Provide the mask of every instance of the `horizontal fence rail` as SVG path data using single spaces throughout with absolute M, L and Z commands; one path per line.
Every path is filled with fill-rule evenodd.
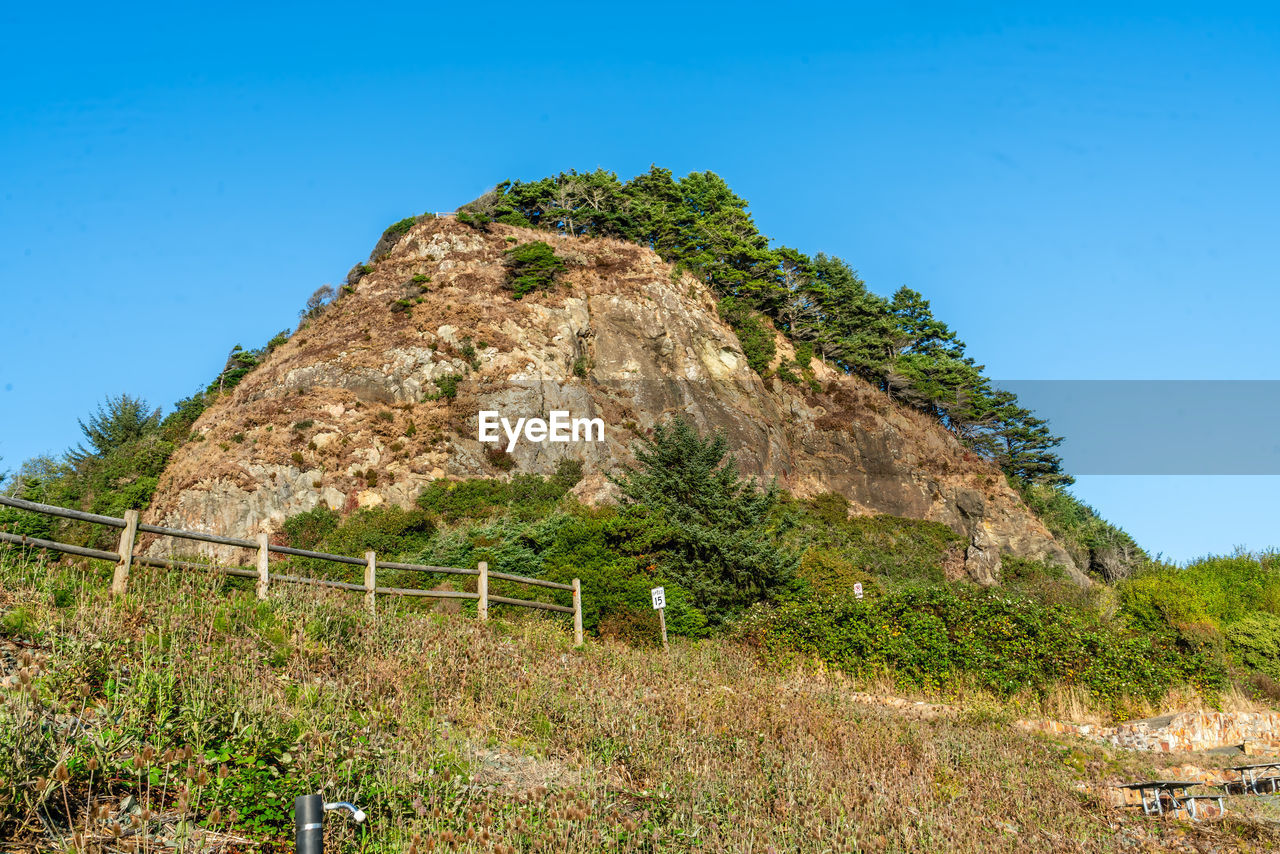
M 583 643 L 581 584 L 577 578 L 568 584 L 489 570 L 485 561 L 472 568 L 448 567 L 379 561 L 372 550 L 363 558 L 325 553 L 270 544 L 267 534 L 259 534 L 256 541 L 140 523 L 138 511 L 129 509 L 123 519 L 63 508 L 0 495 L 0 505 L 38 514 L 81 521 L 121 529 L 119 549 L 112 552 L 0 531 L 0 542 L 53 551 L 117 563 L 112 583 L 113 596 L 126 593 L 130 566 L 134 564 L 159 568 L 209 570 L 232 576 L 257 579 L 257 597 L 265 600 L 271 581 L 364 592 L 369 613 L 375 613 L 376 595 L 476 600 L 478 619 L 487 620 L 490 603 L 573 614 L 576 646 Z M 252 550 L 257 553 L 257 568 L 233 567 L 133 554 L 138 532 Z M 363 584 L 269 572 L 271 553 L 364 567 Z M 477 592 L 377 586 L 377 572 L 381 570 L 477 576 Z M 493 595 L 487 590 L 491 579 L 572 592 L 572 607 L 545 602 Z

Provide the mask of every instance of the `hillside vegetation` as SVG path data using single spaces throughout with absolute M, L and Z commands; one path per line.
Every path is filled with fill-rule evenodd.
M 995 588 L 976 587 L 955 570 L 966 541 L 942 524 L 880 516 L 854 516 L 843 496 L 829 494 L 803 501 L 741 476 L 722 436 L 704 436 L 677 418 L 636 443 L 637 466 L 615 478 L 623 500 L 617 505 L 582 506 L 569 492 L 582 474 L 579 465 L 566 460 L 552 478 L 517 473 L 509 478 L 431 481 L 411 510 L 383 507 L 342 514 L 323 505 L 285 521 L 284 536 L 295 547 L 359 556 L 370 548 L 382 556 L 429 565 L 472 566 L 485 560 L 493 570 L 563 581 L 581 578 L 587 631 L 641 646 L 653 644 L 658 634 L 648 590 L 661 584 L 667 590 L 669 632 L 689 638 L 732 636 L 777 663 L 816 658 L 860 677 L 894 681 L 900 688 L 946 695 L 974 691 L 1052 713 L 1068 695 L 1074 706 L 1108 718 L 1141 717 L 1193 695 L 1212 705 L 1227 691 L 1273 702 L 1280 698 L 1280 562 L 1276 554 L 1211 558 L 1182 569 L 1150 561 L 1129 577 L 1082 590 L 1056 567 L 1006 555 L 1003 584 Z M 348 566 L 293 559 L 298 573 L 361 581 Z M 459 577 L 404 573 L 387 581 L 397 586 L 457 585 Z M 19 511 L 5 511 L 16 529 L 41 535 L 47 519 Z M 494 582 L 495 594 L 522 597 L 532 594 L 511 582 Z
M 916 716 L 857 702 L 846 679 L 819 668 L 764 666 L 749 648 L 721 640 L 676 643 L 669 654 L 601 640 L 575 651 L 560 624 L 497 612 L 489 624 L 434 613 L 399 612 L 389 600 L 374 619 L 343 593 L 289 590 L 260 603 L 238 583 L 201 575 L 136 572 L 126 599 L 108 602 L 109 566 L 53 567 L 10 551 L 0 554 L 0 676 L 0 837 L 19 848 L 39 844 L 80 851 L 291 850 L 292 797 L 319 789 L 329 798 L 354 800 L 371 815 L 363 830 L 330 817 L 327 850 L 373 852 L 490 851 L 958 851 L 1263 850 L 1280 842 L 1273 831 L 1235 815 L 1216 825 L 1177 826 L 1107 808 L 1094 790 L 1109 783 L 1163 773 L 1146 760 L 1089 747 L 1061 747 L 1011 729 L 1004 713 L 982 705 L 957 715 Z
M 505 183 L 460 210 L 458 220 L 484 230 L 492 220 L 569 235 L 617 238 L 650 248 L 674 265 L 673 276 L 694 275 L 718 298 L 720 314 L 734 329 L 749 363 L 759 372 L 802 387 L 814 384 L 814 360 L 871 382 L 902 405 L 927 413 L 975 452 L 999 464 L 1083 570 L 1108 581 L 1121 578 L 1147 558 L 1138 545 L 1061 488 L 1070 482 L 1053 450 L 1061 440 L 1011 395 L 993 387 L 954 330 L 934 315 L 922 295 L 904 287 L 890 298 L 873 293 L 845 261 L 820 253 L 810 256 L 792 248 L 772 246 L 754 225 L 746 202 L 713 172 L 695 173 L 679 179 L 657 167 L 625 183 L 609 172 L 565 173 L 535 181 Z M 163 419 L 144 402 L 127 394 L 109 398 L 85 426 L 89 433 L 96 419 L 134 413 L 137 430 L 69 453 L 26 460 L 4 486 L 7 492 L 30 499 L 114 514 L 147 507 L 174 448 L 205 437 L 191 428 L 201 413 L 230 392 L 290 336 L 286 330 L 258 349 L 233 347 L 220 373 Z M 299 332 L 354 290 L 423 217 L 407 217 L 387 228 L 367 264 L 356 264 L 342 288 L 317 288 L 300 312 Z M 505 256 L 511 299 L 551 286 L 564 264 L 544 242 L 513 245 Z M 404 298 L 392 301 L 389 312 L 409 313 L 431 287 L 430 276 L 416 275 L 404 283 Z M 462 376 L 439 377 L 439 397 L 453 399 Z M 485 341 L 461 343 L 460 354 L 475 364 Z M 795 359 L 783 359 L 775 345 L 776 332 L 788 337 Z M 86 540 L 93 532 L 63 525 L 60 535 Z M 223 444 L 254 442 L 244 431 L 231 434 Z M 589 360 L 583 356 L 572 369 L 585 378 Z

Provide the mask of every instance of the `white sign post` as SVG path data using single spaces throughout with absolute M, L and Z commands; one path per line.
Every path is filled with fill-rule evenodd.
M 651 589 L 651 593 L 653 608 L 658 611 L 662 640 L 664 649 L 668 649 L 668 643 L 667 632 L 665 622 L 665 590 L 661 587 Z
M 854 594 L 857 599 L 863 599 L 863 588 L 861 582 L 855 582 L 854 589 Z

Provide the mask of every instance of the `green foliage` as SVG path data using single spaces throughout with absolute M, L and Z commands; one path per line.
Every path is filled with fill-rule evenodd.
M 35 628 L 35 623 L 32 612 L 26 607 L 17 607 L 0 615 L 0 637 L 17 638 L 30 638 Z
M 395 239 L 407 233 L 418 221 L 418 217 L 414 216 L 410 216 L 394 223 L 385 230 L 383 236 L 385 238 Z
M 688 421 L 678 418 L 655 429 L 652 438 L 642 440 L 633 452 L 639 465 L 615 480 L 635 519 L 645 521 L 645 533 L 639 541 L 654 554 L 663 574 L 683 586 L 712 625 L 722 622 L 750 604 L 773 597 L 791 584 L 798 556 L 779 545 L 771 514 L 781 495 L 775 484 L 761 490 L 755 481 L 742 479 L 723 433 L 704 439 Z
M 80 462 L 93 457 L 103 457 L 158 431 L 160 424 L 160 411 L 151 409 L 145 400 L 125 394 L 108 397 L 86 421 L 77 420 L 90 446 L 87 450 L 82 444 L 69 453 L 72 462 Z
M 1274 613 L 1258 612 L 1246 616 L 1231 625 L 1225 633 L 1231 652 L 1245 666 L 1275 679 L 1280 679 L 1280 617 Z
M 487 231 L 489 224 L 492 220 L 487 214 L 469 209 L 465 207 L 457 211 L 456 220 L 459 222 L 481 231 Z
M 1280 614 L 1280 561 L 1275 554 L 1257 555 L 1238 554 L 1226 557 L 1209 557 L 1194 562 L 1183 568 L 1154 564 L 1141 573 L 1119 584 L 1117 588 L 1123 611 L 1136 627 L 1158 630 L 1159 626 L 1201 622 L 1221 628 L 1242 620 L 1255 613 Z
M 738 338 L 749 366 L 759 374 L 764 375 L 777 350 L 773 334 L 767 326 L 758 312 L 754 311 L 741 299 L 730 296 L 720 300 L 718 307 L 720 315 L 734 330 Z
M 177 445 L 186 441 L 190 435 L 195 422 L 211 402 L 211 396 L 204 392 L 199 392 L 190 397 L 182 399 L 176 403 L 172 412 L 164 418 L 161 424 L 161 432 L 165 439 Z
M 472 369 L 477 369 L 481 366 L 477 353 L 476 347 L 474 346 L 470 337 L 463 338 L 462 346 L 459 351 L 460 355 L 468 362 Z
M 871 675 L 887 671 L 911 686 L 938 689 L 960 683 L 977 684 L 1003 697 L 1056 684 L 1078 685 L 1089 690 L 1095 697 L 1119 709 L 1127 698 L 1157 699 L 1175 685 L 1192 684 L 1212 694 L 1226 683 L 1220 664 L 1168 634 L 1137 633 L 1103 620 L 1093 611 L 1048 604 L 999 590 L 935 585 L 911 588 L 858 600 L 848 596 L 801 598 L 755 614 L 742 627 L 773 655 L 812 654 L 857 674 Z
M 281 331 L 271 338 L 266 345 L 266 349 L 268 353 L 273 351 L 287 342 L 291 336 L 290 331 L 286 329 Z
M 799 563 L 798 574 L 818 595 L 833 596 L 854 596 L 854 584 L 863 584 L 864 595 L 873 595 L 878 586 L 874 576 L 869 572 L 858 567 L 854 561 L 848 559 L 840 550 L 814 546 L 805 551 Z
M 319 545 L 337 528 L 341 520 L 341 515 L 323 503 L 310 510 L 287 518 L 284 523 L 284 530 L 289 543 L 292 547 L 310 550 L 318 550 Z
M 464 376 L 457 374 L 447 374 L 435 379 L 435 384 L 438 390 L 437 393 L 427 395 L 427 400 L 435 400 L 442 399 L 452 400 L 456 398 L 458 391 L 458 386 Z
M 1092 508 L 1075 498 L 1071 493 L 1060 487 L 1033 484 L 1024 487 L 1021 491 L 1024 500 L 1068 551 L 1079 566 L 1105 581 L 1113 582 L 1124 578 L 1149 559 L 1147 555 L 1127 533 L 1105 520 Z
M 516 299 L 520 299 L 531 291 L 548 289 L 552 286 L 556 278 L 565 268 L 565 262 L 557 256 L 549 245 L 542 241 L 533 241 L 512 248 L 503 252 L 503 262 L 507 272 L 506 284 L 513 292 Z
M 944 524 L 885 515 L 850 516 L 849 501 L 838 493 L 826 493 L 806 501 L 790 502 L 781 509 L 791 517 L 787 541 L 797 548 L 815 548 L 823 550 L 856 570 L 860 574 L 847 583 L 862 579 L 860 573 L 869 573 L 892 582 L 915 581 L 941 582 L 944 578 L 943 564 L 960 556 L 966 540 Z
M 1008 474 L 1025 483 L 1068 483 L 1054 449 L 1060 441 L 1011 395 L 994 389 L 955 333 L 933 314 L 927 299 L 905 287 L 888 299 L 870 292 L 852 268 L 841 259 L 819 254 L 812 258 L 788 247 L 771 248 L 752 220 L 747 204 L 714 172 L 692 173 L 677 180 L 670 171 L 656 167 L 624 183 L 604 169 L 588 173 L 571 171 L 529 182 L 506 181 L 463 209 L 477 216 L 569 234 L 615 237 L 652 248 L 673 265 L 673 281 L 686 271 L 711 287 L 722 301 L 721 312 L 734 328 L 753 368 L 763 372 L 773 355 L 773 336 L 764 317 L 795 344 L 802 372 L 813 356 L 870 380 L 905 403 L 931 413 L 977 451 L 999 463 Z M 784 378 L 799 379 L 788 366 Z
M 576 459 L 566 458 L 558 461 L 555 472 L 549 480 L 553 484 L 567 492 L 577 485 L 583 478 L 583 465 L 581 461 Z
M 506 480 L 476 478 L 462 481 L 438 480 L 431 481 L 417 499 L 418 506 L 446 523 L 451 524 L 464 520 L 482 520 L 501 513 L 510 514 L 513 518 L 531 520 L 547 515 L 576 483 L 572 465 L 558 470 L 556 475 L 549 479 L 530 474 L 520 474 Z M 580 463 L 576 477 L 581 478 Z
M 420 509 L 405 510 L 394 506 L 359 509 L 344 519 L 320 541 L 320 551 L 352 556 L 361 556 L 367 551 L 372 550 L 383 556 L 408 555 L 417 553 L 427 547 L 435 532 L 435 525 L 428 514 Z

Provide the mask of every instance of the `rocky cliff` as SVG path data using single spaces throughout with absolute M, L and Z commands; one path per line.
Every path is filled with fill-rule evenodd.
M 561 458 L 581 459 L 586 475 L 576 490 L 585 501 L 610 499 L 605 470 L 628 463 L 635 438 L 671 414 L 682 413 L 703 429 L 725 431 L 744 471 L 777 481 L 797 496 L 841 492 L 858 513 L 884 513 L 943 522 L 969 539 L 964 572 L 981 583 L 997 581 L 1003 552 L 1060 563 L 1082 580 L 1066 553 L 1009 489 L 1000 471 L 969 451 L 931 418 L 891 403 L 877 388 L 813 361 L 811 383 L 762 378 L 749 366 L 734 332 L 718 317 L 713 293 L 691 277 L 678 275 L 652 251 L 618 241 L 564 237 L 497 225 L 485 234 L 450 219 L 435 219 L 380 241 L 369 264 L 339 296 L 196 422 L 197 439 L 175 453 L 148 514 L 150 522 L 238 536 L 279 529 L 285 518 L 323 503 L 345 510 L 388 503 L 408 506 L 430 479 L 552 472 Z M 606 423 L 603 442 L 517 443 L 510 454 L 476 440 L 480 410 L 496 410 L 512 420 L 563 411 Z M 516 300 L 504 284 L 503 250 L 528 240 L 546 240 L 569 265 L 558 287 Z M 794 355 L 780 336 L 778 359 Z

